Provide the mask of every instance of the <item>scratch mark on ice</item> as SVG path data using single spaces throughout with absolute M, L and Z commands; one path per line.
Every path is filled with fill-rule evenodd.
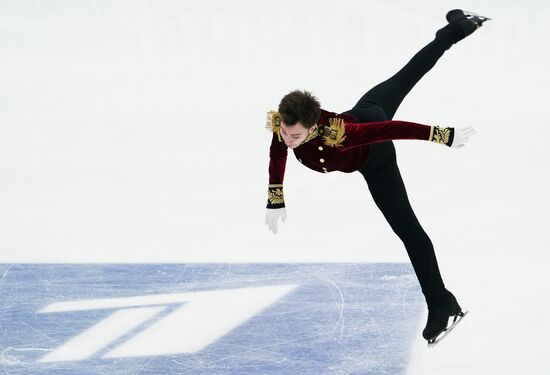
M 10 270 L 12 266 L 11 265 L 9 266 L 8 267 L 0 279 L 0 282 L 2 282 Z

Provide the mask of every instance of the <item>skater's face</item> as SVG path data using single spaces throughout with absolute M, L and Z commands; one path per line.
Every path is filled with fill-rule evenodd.
M 288 126 L 281 122 L 281 134 L 283 139 L 288 148 L 294 149 L 303 143 L 310 133 L 313 133 L 317 127 L 317 124 L 308 129 L 304 127 L 302 123 L 298 122 L 294 125 Z

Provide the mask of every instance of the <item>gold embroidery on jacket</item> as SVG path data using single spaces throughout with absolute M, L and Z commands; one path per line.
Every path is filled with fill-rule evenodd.
M 433 135 L 431 135 L 431 139 L 430 140 L 436 143 L 447 145 L 449 142 L 451 133 L 451 129 L 449 128 L 445 128 L 434 126 L 433 129 Z
M 278 188 L 270 187 L 268 191 L 268 200 L 270 204 L 279 204 L 284 203 L 283 191 L 282 188 Z
M 335 118 L 329 118 L 329 127 L 324 126 L 323 136 L 324 142 L 327 146 L 334 147 L 342 147 L 343 143 L 346 138 L 345 133 L 345 125 L 343 119 Z
M 312 139 L 316 138 L 319 134 L 319 126 L 317 126 L 315 130 L 313 132 L 309 133 L 307 138 L 300 144 L 302 144 L 306 143 Z
M 270 111 L 267 113 L 266 124 L 265 128 L 272 132 L 277 134 L 279 141 L 282 142 L 282 137 L 280 132 L 281 124 L 281 116 L 278 112 L 274 111 Z

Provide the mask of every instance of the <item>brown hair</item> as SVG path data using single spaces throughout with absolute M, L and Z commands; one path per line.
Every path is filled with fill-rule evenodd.
M 302 123 L 304 127 L 308 129 L 315 125 L 321 116 L 320 103 L 317 98 L 307 91 L 295 90 L 284 96 L 279 105 L 278 111 L 281 115 L 282 121 L 285 125 L 290 126 L 294 125 L 298 122 Z

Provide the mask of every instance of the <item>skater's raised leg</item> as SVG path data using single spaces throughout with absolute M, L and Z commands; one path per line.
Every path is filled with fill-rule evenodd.
M 352 110 L 346 112 L 363 121 L 383 121 L 375 113 L 374 120 L 366 117 L 371 117 L 373 104 L 379 106 L 385 114 L 386 119 L 392 119 L 404 98 L 421 78 L 434 67 L 437 62 L 450 47 L 475 31 L 487 18 L 468 18 L 462 10 L 455 10 L 448 13 L 447 17 L 451 22 L 436 32 L 436 38 L 424 47 L 399 71 L 395 75 L 371 89 L 359 100 Z

